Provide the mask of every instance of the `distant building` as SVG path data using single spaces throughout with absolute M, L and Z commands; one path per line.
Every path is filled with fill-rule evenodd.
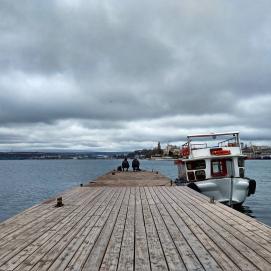
M 180 152 L 180 147 L 179 147 L 175 145 L 167 144 L 167 145 L 163 151 L 163 156 L 179 156 Z
M 250 146 L 244 145 L 242 149 L 242 153 L 248 157 L 248 158 L 253 159 L 270 159 L 271 157 L 271 147 L 269 146 L 258 146 L 250 144 Z

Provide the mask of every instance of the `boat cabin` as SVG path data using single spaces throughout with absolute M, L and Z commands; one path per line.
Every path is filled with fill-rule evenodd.
M 244 178 L 245 173 L 244 164 L 245 157 L 242 152 L 239 140 L 239 132 L 233 132 L 220 134 L 219 133 L 206 135 L 195 135 L 187 137 L 188 141 L 182 146 L 181 153 L 181 159 L 177 160 L 175 164 L 178 164 L 179 176 L 181 180 L 190 182 L 201 181 L 209 179 L 213 179 L 231 177 Z M 195 138 L 200 138 L 200 142 L 194 143 Z M 201 143 L 204 138 L 208 142 Z M 219 141 L 221 137 L 226 139 Z

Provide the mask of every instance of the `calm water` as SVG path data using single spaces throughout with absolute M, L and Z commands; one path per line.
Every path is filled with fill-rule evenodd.
M 120 160 L 22 160 L 18 161 L 0 161 L 0 222 L 12 216 L 33 205 L 49 198 L 68 188 L 84 183 L 101 175 L 115 168 L 122 163 Z M 271 160 L 259 161 L 251 161 L 246 161 L 247 175 L 257 181 L 257 189 L 256 194 L 248 198 L 245 203 L 242 211 L 271 226 L 271 199 L 270 195 L 271 191 Z M 157 170 L 174 180 L 176 177 L 177 171 L 172 161 L 153 161 L 143 160 L 141 163 L 141 168 L 151 170 Z

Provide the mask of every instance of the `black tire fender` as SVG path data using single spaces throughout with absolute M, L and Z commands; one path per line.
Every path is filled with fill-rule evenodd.
M 252 179 L 250 179 L 249 182 L 248 192 L 248 196 L 249 196 L 255 193 L 256 189 L 256 181 Z

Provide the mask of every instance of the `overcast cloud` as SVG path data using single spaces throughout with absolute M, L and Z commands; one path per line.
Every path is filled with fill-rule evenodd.
M 174 0 L 170 1 L 150 0 L 146 1 L 116 0 L 64 0 L 30 1 L 0 0 L 0 150 L 71 149 L 94 150 L 131 150 L 146 147 L 153 147 L 160 140 L 162 145 L 170 142 L 181 143 L 188 133 L 240 130 L 241 139 L 261 144 L 270 144 L 271 140 L 271 46 L 271 6 L 269 0 L 254 1 L 250 0 Z

